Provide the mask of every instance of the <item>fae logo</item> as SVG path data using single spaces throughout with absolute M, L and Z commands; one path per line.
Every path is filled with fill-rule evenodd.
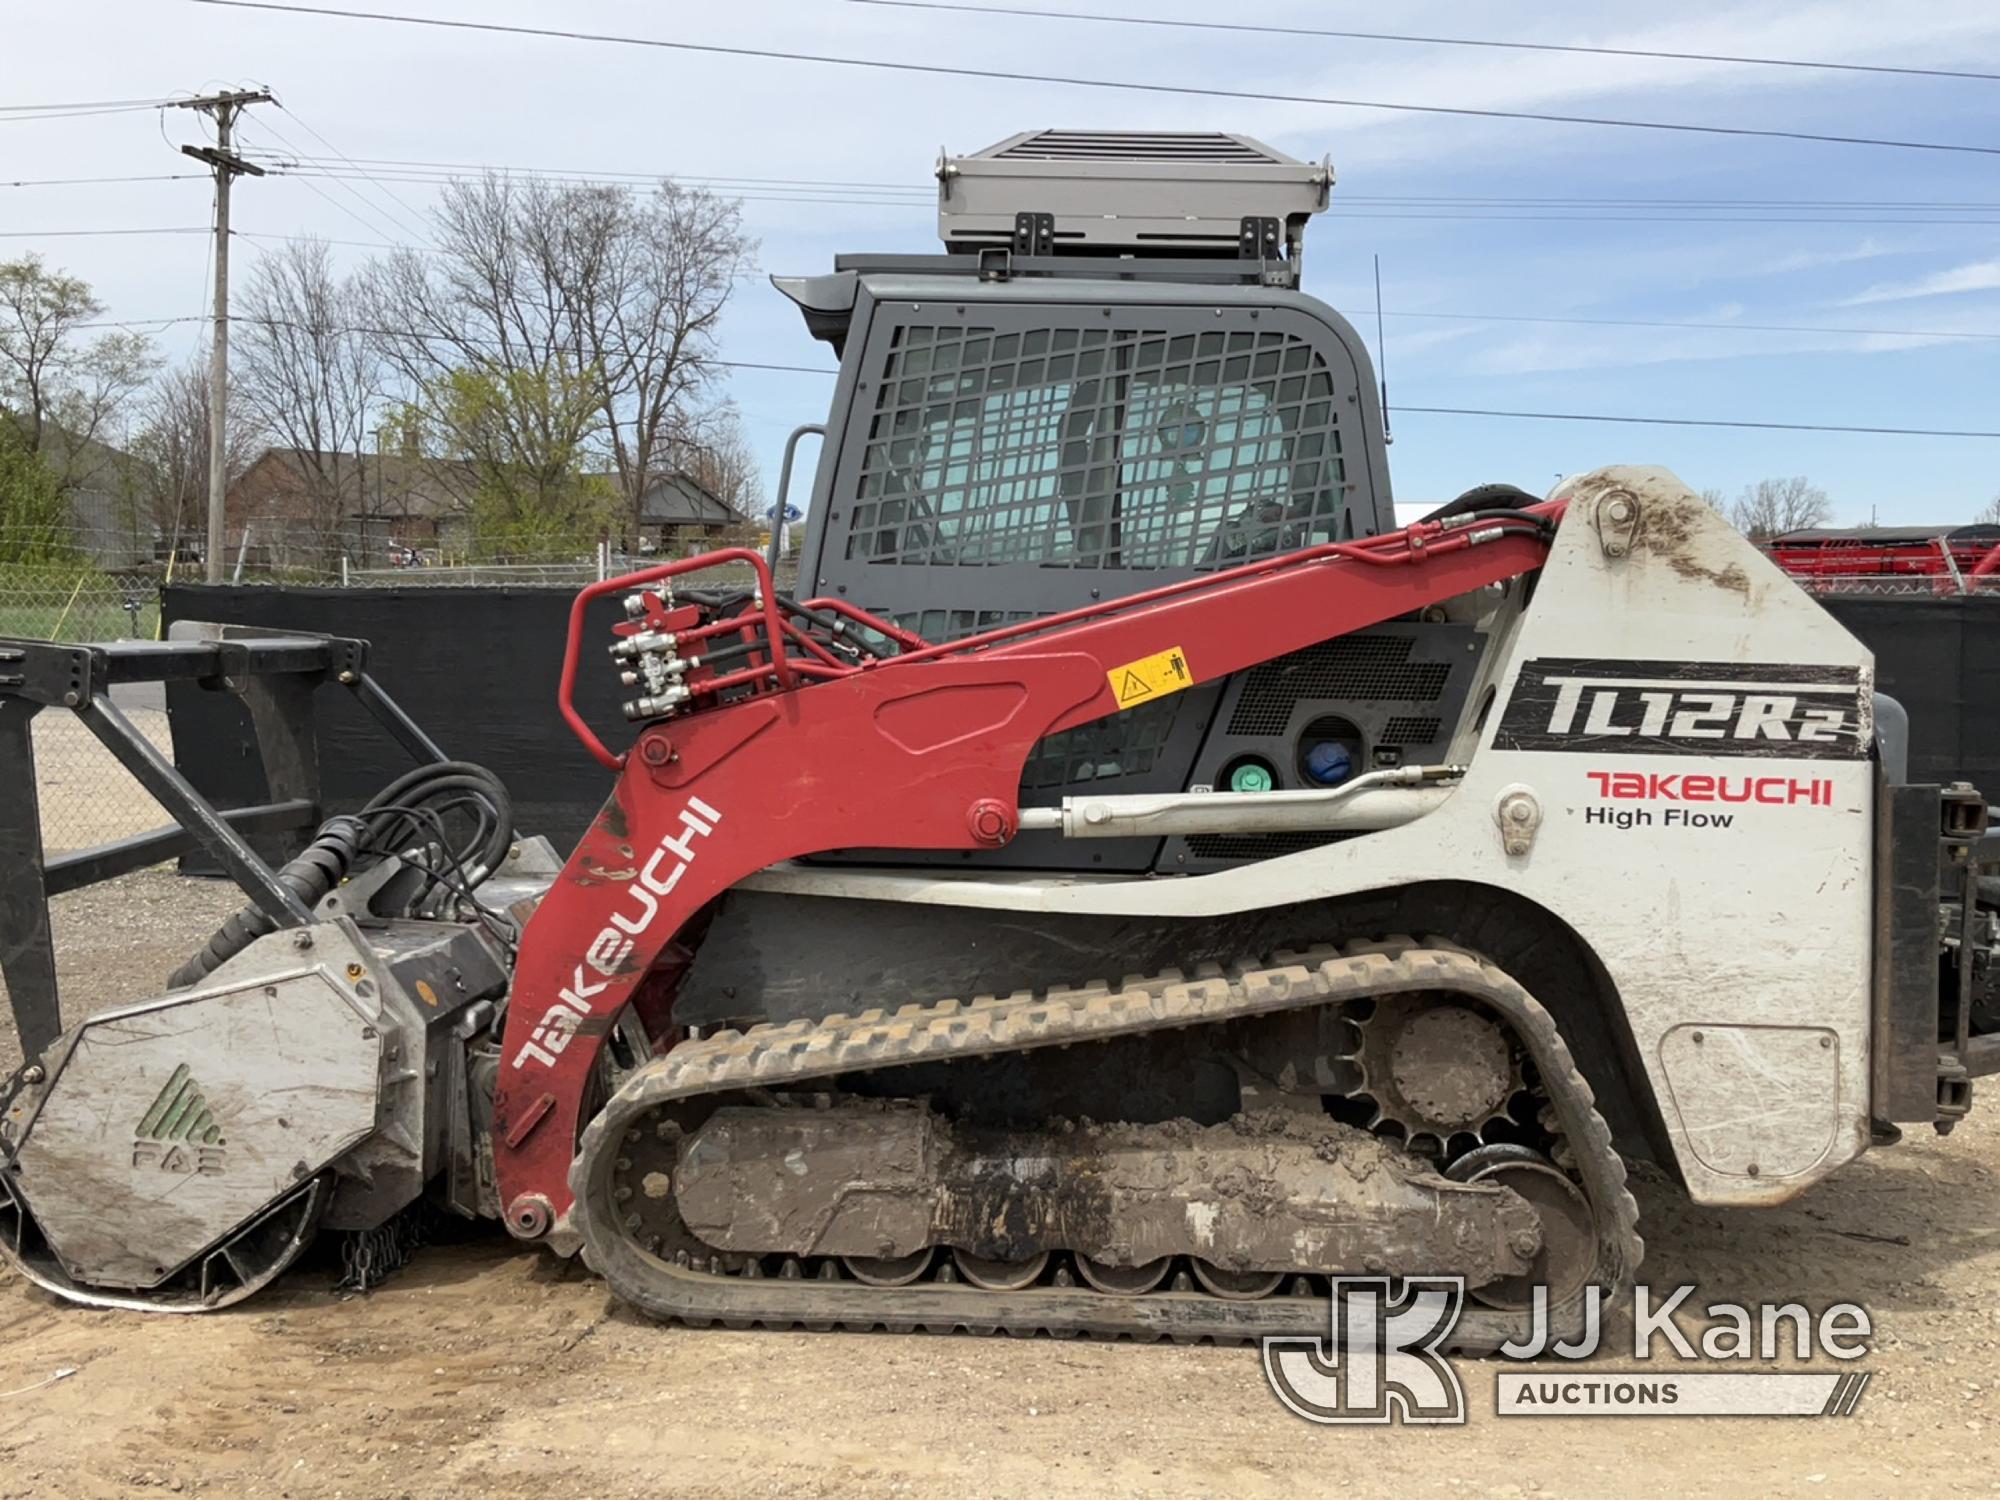
M 1282 1404 L 1296 1415 L 1318 1424 L 1406 1424 L 1463 1425 L 1467 1419 L 1464 1392 L 1455 1370 L 1438 1349 L 1456 1325 L 1463 1307 L 1465 1286 L 1463 1277 L 1409 1277 L 1392 1284 L 1388 1277 L 1336 1277 L 1332 1281 L 1330 1338 L 1269 1337 L 1262 1341 L 1263 1371 Z
M 220 1124 L 215 1120 L 202 1092 L 186 1064 L 176 1068 L 135 1129 L 131 1167 L 154 1170 L 171 1175 L 217 1176 L 224 1171 L 225 1145 Z

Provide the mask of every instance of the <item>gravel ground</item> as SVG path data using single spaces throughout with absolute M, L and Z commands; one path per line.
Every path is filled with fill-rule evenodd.
M 160 993 L 166 977 L 230 914 L 246 903 L 241 891 L 227 881 L 182 879 L 165 866 L 57 897 L 51 902 L 51 918 L 57 958 L 58 984 L 69 1021 L 115 1004 Z M 11 1071 L 21 1059 L 11 1019 L 0 1020 L 0 1070 Z M 0 979 L 0 996 L 7 992 Z
M 1706 1298 L 1858 1300 L 1874 1315 L 1873 1382 L 1855 1416 L 1829 1421 L 1657 1418 L 1518 1420 L 1494 1417 L 1493 1364 L 1462 1364 L 1473 1417 L 1464 1429 L 1316 1429 L 1284 1413 L 1264 1385 L 1254 1350 L 999 1339 L 704 1332 L 654 1326 L 623 1309 L 585 1272 L 482 1232 L 431 1249 L 377 1293 L 340 1298 L 329 1263 L 309 1260 L 263 1297 L 233 1312 L 185 1321 L 68 1308 L 14 1278 L 0 1285 L 1 1496 L 115 1496 L 144 1492 L 313 1497 L 889 1495 L 1012 1496 L 1373 1494 L 1507 1497 L 1600 1494 L 1874 1496 L 2000 1493 L 1984 1439 L 2000 1407 L 2000 1110 L 1990 1103 L 1948 1140 L 1925 1133 L 1865 1159 L 1785 1208 L 1747 1214 L 1690 1209 L 1658 1181 L 1639 1182 L 1651 1284 L 1699 1283 Z M 134 997 L 167 970 L 235 903 L 232 890 L 151 873 L 56 903 L 74 1014 Z M 1597 1360 L 1599 1370 L 1633 1368 L 1629 1348 Z

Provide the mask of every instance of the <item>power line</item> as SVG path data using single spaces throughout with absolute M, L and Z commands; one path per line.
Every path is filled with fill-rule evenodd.
M 1458 195 L 1360 195 L 1342 192 L 1344 201 L 1390 204 L 1557 206 L 1604 205 L 1623 207 L 1649 207 L 1751 209 L 1858 209 L 1943 210 L 1990 212 L 2000 211 L 2000 200 L 1811 199 L 1755 198 L 1706 199 L 1647 197 L 1622 198 L 1599 195 L 1564 197 Z
M 383 194 L 409 212 L 421 216 L 418 210 L 358 166 L 309 123 L 281 103 L 278 107 L 337 157 L 367 180 L 375 184 Z M 388 217 L 401 228 L 428 242 L 426 235 L 390 211 Z M 293 144 L 273 127 L 271 132 L 288 145 Z
M 1918 216 L 1882 212 L 1860 206 L 1844 212 L 1812 214 L 1792 211 L 1792 205 L 1780 203 L 1781 213 L 1746 213 L 1727 210 L 1755 206 L 1748 200 L 1682 213 L 1611 212 L 1616 203 L 1606 203 L 1600 211 L 1570 212 L 1526 211 L 1535 200 L 1522 200 L 1518 211 L 1503 200 L 1463 200 L 1474 207 L 1460 211 L 1444 199 L 1396 207 L 1401 200 L 1348 197 L 1335 201 L 1328 210 L 1330 220 L 1521 222 L 1995 227 L 2000 205 L 1940 209 Z M 468 171 L 485 171 L 506 178 L 586 185 L 628 186 L 647 181 L 674 181 L 684 186 L 704 188 L 744 202 L 798 203 L 902 208 L 918 206 L 929 200 L 929 190 L 917 189 L 902 197 L 864 196 L 860 191 L 831 186 L 802 185 L 790 188 L 736 188 L 723 179 L 696 179 L 504 166 L 468 166 Z M 405 184 L 443 186 L 466 180 L 463 174 L 444 169 L 384 167 L 387 180 Z M 334 167 L 294 157 L 287 166 L 268 156 L 274 175 L 344 181 L 349 175 Z M 1588 200 L 1577 200 L 1578 208 L 1595 208 Z
M 194 173 L 160 174 L 33 179 L 0 180 L 0 188 L 26 188 L 74 185 L 119 184 L 145 182 L 163 182 L 203 178 L 208 174 Z
M 1979 71 L 1651 49 L 1466 38 L 1231 22 L 1211 22 L 1128 15 L 1058 11 L 1019 6 L 952 3 L 947 0 L 842 0 L 846 3 L 888 8 L 1235 33 L 1602 56 L 1988 81 L 2000 81 L 2000 74 Z
M 0 230 L 0 237 L 16 239 L 72 237 L 207 234 L 211 232 L 208 226 L 174 227 L 140 227 L 28 231 Z
M 197 322 L 207 322 L 210 316 L 205 312 L 201 314 L 156 318 L 139 318 L 115 320 L 101 320 L 67 325 L 74 330 L 118 329 L 129 329 L 139 327 L 162 327 Z
M 1387 309 L 1383 316 L 1394 318 L 1480 322 L 1595 326 L 1756 333 L 1814 334 L 1836 336 L 1918 338 L 1946 340 L 2000 340 L 2000 331 L 1843 327 L 1816 325 L 1772 325 L 1688 320 L 1604 318 L 1464 312 L 1402 311 Z M 74 326 L 81 328 L 166 325 L 206 319 L 183 317 L 134 319 Z M 795 371 L 801 373 L 832 374 L 836 372 L 820 366 L 745 363 L 744 367 Z M 342 328 L 338 332 L 390 334 L 394 331 L 368 328 Z M 443 336 L 406 334 L 398 335 L 437 339 Z
M 929 199 L 936 190 L 928 186 L 897 183 L 801 178 L 697 175 L 660 171 L 585 171 L 581 169 L 542 168 L 426 160 L 341 157 L 350 163 L 385 168 L 440 169 L 456 173 L 469 172 L 522 173 L 589 176 L 601 180 L 628 178 L 649 182 L 668 180 L 691 184 L 743 184 L 760 186 L 820 187 L 917 194 Z M 331 159 L 306 155 L 293 159 L 306 164 L 323 164 Z
M 1522 420 L 1564 421 L 1705 428 L 1764 430 L 1946 438 L 2000 439 L 2000 431 L 1802 423 L 1725 419 L 1700 419 L 1641 415 L 1528 411 L 1424 406 L 1397 403 L 1396 412 Z M 491 344 L 495 341 L 362 326 L 342 326 L 325 331 L 337 333 L 411 338 L 421 342 Z M 705 362 L 719 367 L 836 377 L 838 368 L 769 362 L 714 359 Z M 77 327 L 161 326 L 206 320 L 205 316 L 127 320 L 117 323 L 82 324 Z M 303 325 L 287 320 L 266 319 L 237 315 L 231 321 L 297 329 Z M 2000 335 L 1974 334 L 1963 337 L 1996 337 Z M 1737 326 L 1733 325 L 1666 325 L 1659 326 Z M 1552 322 L 1575 321 L 1566 319 L 1539 319 Z
M 287 172 L 279 172 L 271 175 L 286 178 L 295 178 L 316 195 L 371 233 L 382 233 L 387 223 L 387 232 L 393 236 L 398 229 L 386 220 L 365 218 L 354 209 L 315 186 L 310 178 Z M 351 189 L 347 190 L 367 208 L 368 201 Z M 368 244 L 372 242 L 341 242 L 327 241 L 333 243 Z M 290 238 L 290 236 L 257 236 L 264 238 Z
M 499 341 L 471 336 L 423 333 L 415 330 L 343 325 L 316 330 L 331 333 L 409 339 L 417 342 L 504 347 Z M 818 375 L 832 377 L 839 373 L 837 368 L 768 362 L 715 359 L 704 359 L 702 363 L 735 369 L 749 369 Z M 307 326 L 291 320 L 235 315 L 232 322 L 307 332 Z M 198 320 L 184 317 L 180 318 L 128 320 L 134 324 L 172 324 Z M 76 327 L 124 326 L 96 324 Z
M 2000 145 L 1917 141 L 1762 128 L 1392 102 L 1032 73 L 1020 71 L 849 57 L 488 22 L 399 15 L 329 7 L 275 3 L 271 0 L 189 0 L 196 4 L 290 14 L 641 47 L 709 55 L 795 62 L 869 70 L 1191 97 L 1238 99 L 1262 103 L 1289 103 L 1426 115 L 1526 121 L 1747 138 L 2000 156 Z
M 1610 207 L 1765 210 L 1862 209 L 2000 213 L 2000 200 L 1613 197 L 1601 195 L 1545 196 L 1438 194 L 1356 194 L 1342 189 L 1335 204 L 1438 206 Z M 935 187 L 920 184 L 816 178 L 779 178 L 686 173 L 667 170 L 594 169 L 418 159 L 339 157 L 351 165 L 426 173 L 485 173 L 587 178 L 598 182 L 628 179 L 644 183 L 668 180 L 687 185 L 721 186 L 736 185 L 852 190 L 906 194 L 929 200 L 935 195 Z M 268 159 L 272 165 L 329 167 L 336 158 L 301 153 Z
M 809 205 L 878 207 L 908 209 L 919 200 L 863 197 L 851 195 L 817 195 L 801 190 L 793 192 L 728 192 L 724 195 L 734 201 L 746 203 L 784 203 Z M 625 187 L 629 184 L 577 176 L 556 176 L 520 173 L 510 175 L 516 180 L 528 180 L 579 186 Z M 316 170 L 281 169 L 273 170 L 273 177 L 296 179 L 309 185 L 314 179 L 342 181 L 341 174 Z M 447 186 L 466 181 L 464 177 L 440 176 L 433 177 L 399 177 L 393 180 L 409 184 Z
M 2000 430 L 1958 430 L 1715 419 L 1695 419 L 1631 415 L 1543 412 L 1418 406 L 1399 403 L 1395 412 L 1516 419 L 1788 431 L 1951 438 L 2000 439 Z
M 164 107 L 177 101 L 169 97 L 148 99 L 138 99 L 54 102 L 50 103 L 0 105 L 0 114 L 12 114 L 86 110 L 140 110 Z
M 434 254 L 443 253 L 429 247 L 415 246 L 387 241 L 357 241 L 341 239 L 332 239 L 315 235 L 309 237 L 330 246 L 393 251 L 414 250 L 419 253 Z M 265 241 L 290 242 L 300 236 L 272 232 L 233 230 L 232 238 Z
M 387 232 L 392 237 L 401 232 L 416 232 L 364 196 L 344 180 L 332 174 L 326 174 L 329 180 L 334 182 L 369 214 L 367 218 L 307 180 L 305 184 L 308 189 L 346 215 L 372 234 Z M 259 120 L 258 127 L 268 131 L 287 145 L 293 144 L 265 120 Z M 282 176 L 297 175 L 289 172 L 278 172 Z
M 808 366 L 776 363 L 745 361 L 714 360 L 708 362 L 736 369 L 748 369 L 827 376 L 838 376 L 838 370 L 819 366 Z
M 175 101 L 164 101 L 162 105 L 153 105 L 78 109 L 18 114 L 0 114 L 0 124 L 15 123 L 33 123 L 122 114 L 160 107 Z
M 1704 330 L 1768 333 L 1795 333 L 1858 336 L 1990 340 L 2000 340 L 2000 332 L 1910 329 L 1891 329 L 1802 325 L 1769 325 L 1711 321 L 1656 320 L 1505 314 L 1389 311 L 1387 317 L 1460 321 Z

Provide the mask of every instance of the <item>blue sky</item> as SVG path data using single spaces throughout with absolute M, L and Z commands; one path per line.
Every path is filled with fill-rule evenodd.
M 1335 211 L 1314 224 L 1306 284 L 1374 335 L 1371 256 L 1382 257 L 1392 404 L 2000 430 L 2000 338 L 1942 338 L 1949 333 L 2000 334 L 2000 156 L 1769 141 L 933 78 L 218 9 L 177 0 L 102 0 L 27 11 L 11 23 L 6 103 L 136 97 L 255 82 L 276 90 L 290 112 L 262 111 L 251 140 L 368 157 L 575 170 L 927 185 L 939 146 L 969 151 L 1031 126 L 1234 129 L 1336 165 Z M 422 0 L 402 12 L 800 50 L 1242 89 L 2000 145 L 2000 83 L 1271 37 L 888 10 L 827 0 L 742 0 L 731 6 L 600 0 L 558 7 L 521 0 Z M 1699 490 L 1803 472 L 1828 489 L 1840 522 L 1954 520 L 2000 496 L 2000 441 L 1535 422 L 1399 414 L 1390 458 L 1399 500 L 1432 502 L 1489 479 L 1543 490 L 1556 475 L 1618 461 L 1663 463 Z M 1398 6 L 1258 0 L 1224 10 L 1186 0 L 1040 0 L 1048 8 L 2000 71 L 2000 6 L 1968 2 L 1681 4 L 1667 20 L 1654 5 L 1552 3 L 1509 8 L 1442 0 Z M 207 250 L 200 235 L 38 238 L 43 230 L 203 225 L 209 206 L 202 182 L 183 181 L 0 190 L 0 255 L 31 248 L 94 282 L 119 317 L 168 317 L 202 310 Z M 920 193 L 745 204 L 764 270 L 813 271 L 842 250 L 934 248 L 933 208 Z M 0 178 L 175 172 L 195 120 L 175 112 L 0 125 Z M 435 188 L 263 179 L 239 189 L 236 222 L 246 231 L 380 241 L 418 217 Z M 1560 218 L 1574 209 L 1427 207 L 1379 200 L 1422 197 L 1994 204 L 1987 214 L 1896 208 L 1740 212 L 1792 223 L 1690 222 L 1688 209 L 1633 207 L 1630 220 Z M 823 415 L 831 383 L 813 376 L 740 371 L 730 385 L 771 482 L 786 431 Z M 760 282 L 747 282 L 729 318 L 727 355 L 737 360 L 824 364 L 789 304 Z M 1784 333 L 1512 321 L 1531 318 L 1810 325 L 1892 333 Z M 161 336 L 172 355 L 194 349 L 201 330 L 182 325 Z

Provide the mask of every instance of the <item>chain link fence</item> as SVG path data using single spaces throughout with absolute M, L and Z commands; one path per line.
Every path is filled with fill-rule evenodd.
M 1900 573 L 1896 574 L 1850 574 L 1815 577 L 1797 574 L 1787 575 L 1805 592 L 1816 597 L 1835 596 L 1886 596 L 1916 598 L 1948 598 L 1977 594 L 2000 594 L 2000 574 L 1970 575 Z
M 0 637 L 86 642 L 157 638 L 160 633 L 160 595 L 171 571 L 165 564 L 109 566 L 95 560 L 69 563 L 0 563 Z M 71 713 L 51 707 L 34 720 L 38 791 L 45 850 L 51 854 L 87 848 L 135 835 L 170 821 L 162 808 Z M 526 562 L 442 564 L 384 568 L 308 569 L 288 557 L 282 566 L 248 564 L 230 568 L 236 582 L 274 587 L 429 588 L 542 588 L 572 592 L 596 580 L 652 567 L 666 558 L 603 551 Z M 163 752 L 172 755 L 163 687 L 147 684 L 119 688 L 113 697 L 120 708 Z M 743 564 L 702 576 L 701 583 L 749 586 L 754 580 L 751 568 Z M 795 553 L 781 561 L 775 578 L 787 592 L 797 585 Z M 99 550 L 79 546 L 74 555 L 91 559 Z M 183 562 L 177 572 L 186 579 L 191 569 Z
M 440 563 L 386 568 L 346 568 L 335 582 L 346 587 L 553 587 L 577 589 L 590 583 L 652 568 L 670 559 L 658 555 L 609 552 L 599 557 L 523 562 L 489 562 Z M 747 563 L 726 565 L 704 573 L 697 582 L 708 587 L 720 582 L 747 585 L 754 582 L 754 571 Z M 798 584 L 798 561 L 795 553 L 780 558 L 772 573 L 780 590 L 791 593 Z
M 74 715 L 60 709 L 46 709 L 35 717 L 33 729 L 44 843 L 49 853 L 83 849 L 138 834 L 167 821 L 164 811 Z M 159 584 L 157 575 L 147 570 L 111 571 L 93 564 L 15 564 L 0 564 L 0 635 L 72 642 L 154 638 L 159 628 Z M 117 704 L 164 753 L 170 744 L 162 689 L 156 686 L 119 690 Z M 0 788 L 0 795 L 15 795 L 15 789 Z

